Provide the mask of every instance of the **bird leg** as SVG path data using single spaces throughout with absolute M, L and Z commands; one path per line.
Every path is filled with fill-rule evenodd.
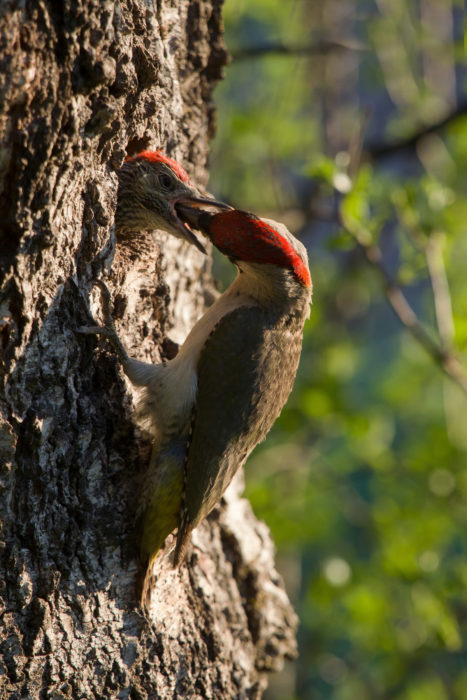
M 111 296 L 107 287 L 103 281 L 95 279 L 94 283 L 100 288 L 102 308 L 105 326 L 82 326 L 76 330 L 78 333 L 89 335 L 101 335 L 109 339 L 117 355 L 123 366 L 130 360 L 129 356 L 117 333 L 111 313 Z
M 129 356 L 123 344 L 118 336 L 111 313 L 111 295 L 105 283 L 101 280 L 95 280 L 95 284 L 100 287 L 102 308 L 105 326 L 81 326 L 76 332 L 87 335 L 100 335 L 106 337 L 111 343 L 122 365 L 124 371 L 126 375 L 135 386 L 148 386 L 152 378 L 157 371 L 158 365 L 142 362 L 134 359 Z

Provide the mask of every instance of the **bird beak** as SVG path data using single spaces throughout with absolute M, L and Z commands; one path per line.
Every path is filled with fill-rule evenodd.
M 192 243 L 202 252 L 206 255 L 206 250 L 202 244 L 197 238 L 190 227 L 193 225 L 197 227 L 198 216 L 207 209 L 226 210 L 232 209 L 232 207 L 222 202 L 205 197 L 185 196 L 172 201 L 172 207 L 177 226 L 185 238 Z

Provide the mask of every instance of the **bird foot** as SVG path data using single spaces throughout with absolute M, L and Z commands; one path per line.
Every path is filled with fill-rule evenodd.
M 112 341 L 112 330 L 104 326 L 99 326 L 81 326 L 76 329 L 76 333 L 87 335 L 101 335 L 108 338 Z
M 128 354 L 117 333 L 111 313 L 111 296 L 109 290 L 103 281 L 95 279 L 94 284 L 100 288 L 102 309 L 105 326 L 99 326 L 95 325 L 91 326 L 82 326 L 76 329 L 76 332 L 85 335 L 100 335 L 105 337 L 110 341 L 122 363 L 126 363 L 129 359 Z

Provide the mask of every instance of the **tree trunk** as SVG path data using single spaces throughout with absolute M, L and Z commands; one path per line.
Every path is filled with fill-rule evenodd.
M 117 330 L 133 356 L 151 362 L 170 357 L 212 295 L 208 260 L 194 248 L 161 233 L 115 244 L 112 228 L 116 202 L 117 170 L 125 156 L 147 147 L 160 148 L 186 166 L 197 185 L 206 183 L 206 158 L 214 121 L 211 93 L 227 57 L 222 43 L 221 0 L 122 0 L 118 3 L 99 0 L 3 0 L 0 10 L 0 126 L 3 138 L 0 154 L 0 300 L 1 386 L 0 463 L 2 527 L 0 538 L 0 687 L 4 698 L 259 698 L 267 671 L 280 667 L 284 657 L 294 653 L 296 619 L 274 567 L 272 545 L 266 527 L 254 519 L 248 503 L 240 499 L 238 478 L 217 510 L 195 531 L 185 566 L 173 572 L 166 556 L 160 559 L 150 620 L 143 617 L 134 592 L 139 563 L 134 523 L 140 476 L 149 457 L 149 440 L 136 424 L 134 394 L 105 341 L 75 334 L 78 327 L 99 318 L 99 299 L 92 280 L 105 278 L 112 293 Z

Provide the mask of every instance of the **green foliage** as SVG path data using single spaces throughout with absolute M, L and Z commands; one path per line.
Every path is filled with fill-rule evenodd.
M 314 286 L 314 301 L 305 331 L 302 360 L 293 394 L 267 441 L 257 449 L 247 465 L 247 492 L 257 512 L 269 525 L 285 562 L 296 561 L 301 578 L 294 584 L 302 627 L 295 685 L 288 696 L 269 694 L 278 700 L 393 698 L 397 700 L 441 700 L 467 697 L 467 677 L 464 648 L 467 640 L 467 396 L 401 323 L 385 297 L 388 280 L 399 287 L 433 341 L 467 365 L 467 237 L 464 230 L 467 219 L 467 118 L 460 118 L 419 140 L 415 150 L 395 152 L 387 161 L 359 159 L 364 119 L 363 93 L 375 103 L 389 95 L 394 110 L 384 130 L 370 114 L 368 129 L 380 139 L 398 139 L 438 120 L 449 108 L 449 87 L 444 76 L 453 75 L 455 54 L 430 13 L 420 17 L 416 3 L 394 2 L 361 3 L 340 3 L 343 21 L 333 0 L 323 0 L 320 11 L 312 4 L 262 0 L 229 2 L 224 11 L 230 49 L 277 41 L 296 45 L 310 43 L 310 26 L 322 37 L 332 35 L 329 17 L 335 16 L 337 35 L 365 42 L 363 53 L 333 54 L 325 64 L 323 57 L 273 56 L 234 62 L 217 94 L 220 126 L 214 152 L 212 187 L 238 205 L 281 220 L 305 234 Z M 438 0 L 439 23 L 448 22 L 451 4 Z M 352 80 L 345 71 L 346 61 L 354 61 Z M 333 128 L 323 129 L 323 113 Z

